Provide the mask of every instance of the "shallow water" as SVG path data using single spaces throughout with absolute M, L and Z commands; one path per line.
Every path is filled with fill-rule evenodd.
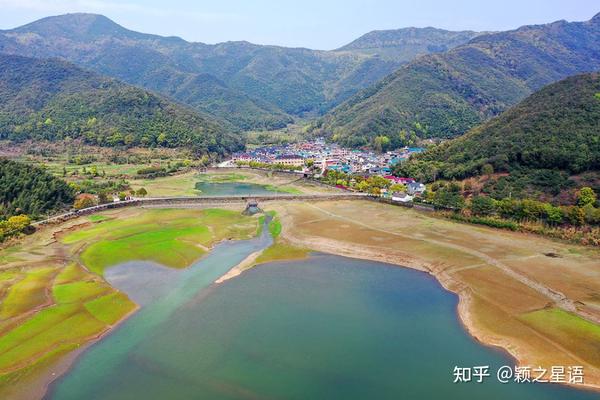
M 147 399 L 486 399 L 593 399 L 599 395 L 549 385 L 513 384 L 502 385 L 489 378 L 487 383 L 452 384 L 453 366 L 513 364 L 505 354 L 479 345 L 462 328 L 456 317 L 456 296 L 442 289 L 434 279 L 424 273 L 378 263 L 317 254 L 307 260 L 263 265 L 221 285 L 209 285 L 212 281 L 248 254 L 268 244 L 268 239 L 264 236 L 259 240 L 222 244 L 208 257 L 186 271 L 169 271 L 155 265 L 127 263 L 109 271 L 108 280 L 144 304 L 141 310 L 112 334 L 86 352 L 67 375 L 54 386 L 50 399 Z M 140 285 L 137 267 L 144 271 L 147 280 Z
M 209 183 L 211 182 L 199 182 L 194 186 L 197 190 L 201 191 L 201 195 L 206 196 L 222 196 L 245 195 L 273 195 L 280 194 L 282 193 L 277 191 L 268 189 L 267 186 L 258 184 L 237 182 Z

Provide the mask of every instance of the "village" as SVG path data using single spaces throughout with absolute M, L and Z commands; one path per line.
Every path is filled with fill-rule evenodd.
M 382 153 L 366 150 L 344 148 L 336 144 L 327 143 L 324 139 L 280 145 L 264 146 L 234 154 L 230 160 L 220 164 L 221 167 L 248 166 L 261 168 L 282 169 L 296 172 L 325 182 L 341 189 L 367 192 L 371 194 L 388 198 L 396 202 L 411 202 L 415 196 L 420 196 L 426 189 L 425 185 L 409 177 L 397 177 L 392 175 L 392 170 L 395 165 L 406 160 L 413 154 L 421 152 L 425 149 L 418 147 L 408 147 Z

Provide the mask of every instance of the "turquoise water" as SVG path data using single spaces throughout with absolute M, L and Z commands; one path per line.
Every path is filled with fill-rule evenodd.
M 215 183 L 205 182 L 199 182 L 194 186 L 197 190 L 201 191 L 201 195 L 208 196 L 219 196 L 242 195 L 269 195 L 282 194 L 274 190 L 270 190 L 266 186 L 252 183 L 232 182 Z
M 269 244 L 269 238 L 264 236 L 260 239 L 221 245 L 207 258 L 186 271 L 174 271 L 143 263 L 128 263 L 109 271 L 109 280 L 143 304 L 141 311 L 123 324 L 112 334 L 85 352 L 71 371 L 53 387 L 47 398 L 56 400 L 211 399 L 485 399 L 593 399 L 598 395 L 554 386 L 540 385 L 486 383 L 452 384 L 453 366 L 513 364 L 505 354 L 477 344 L 461 327 L 455 314 L 457 299 L 427 274 L 378 263 L 317 254 L 304 261 L 275 263 L 260 266 L 221 285 L 209 285 L 213 280 L 253 251 Z M 144 280 L 136 279 L 137 268 L 144 272 Z

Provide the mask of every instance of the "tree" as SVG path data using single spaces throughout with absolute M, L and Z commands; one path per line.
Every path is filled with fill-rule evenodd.
M 585 213 L 582 207 L 574 206 L 570 207 L 568 216 L 569 220 L 569 221 L 572 225 L 579 226 L 583 225 L 585 222 Z
M 73 207 L 78 210 L 86 208 L 95 206 L 97 203 L 95 198 L 92 194 L 80 194 L 75 201 Z
M 553 206 L 550 204 L 546 203 L 544 207 L 544 210 L 547 223 L 551 224 L 552 225 L 561 224 L 563 221 L 564 216 L 562 211 L 561 208 Z
M 13 216 L 6 221 L 6 231 L 13 233 L 18 233 L 23 231 L 30 225 L 31 221 L 29 217 L 24 214 Z
M 394 184 L 390 186 L 389 189 L 392 192 L 406 192 L 407 189 L 405 185 L 401 184 Z
M 444 188 L 439 190 L 435 192 L 434 199 L 434 204 L 439 207 L 444 208 L 448 208 L 456 210 L 461 210 L 464 206 L 464 199 L 460 192 L 454 191 L 451 189 Z
M 490 215 L 494 213 L 495 209 L 495 203 L 493 199 L 487 196 L 473 196 L 471 203 L 471 211 L 476 215 Z
M 141 197 L 145 197 L 148 193 L 146 189 L 142 187 L 143 188 L 138 189 L 136 193 L 137 193 L 137 195 Z
M 494 173 L 494 169 L 492 165 L 488 163 L 482 166 L 482 171 L 481 169 L 482 174 L 488 176 L 488 177 Z
M 387 150 L 390 144 L 390 139 L 386 136 L 379 136 L 375 137 L 373 146 L 375 150 L 379 152 L 383 152 Z
M 360 182 L 359 182 L 356 187 L 359 191 L 364 192 L 368 192 L 370 187 L 369 183 L 365 180 L 364 180 Z
M 98 193 L 98 200 L 99 204 L 105 204 L 110 202 L 111 200 L 110 201 L 108 194 L 104 191 L 102 191 Z
M 120 201 L 125 201 L 127 197 L 127 194 L 124 192 L 120 192 L 118 195 Z
M 582 207 L 586 206 L 587 205 L 594 205 L 597 199 L 597 196 L 593 189 L 589 187 L 582 187 L 577 196 L 577 204 Z

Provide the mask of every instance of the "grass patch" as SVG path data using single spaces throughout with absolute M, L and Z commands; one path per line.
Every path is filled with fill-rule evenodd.
M 273 238 L 276 239 L 281 233 L 282 227 L 281 223 L 278 218 L 274 217 L 270 222 L 268 226 L 269 231 Z
M 5 319 L 19 315 L 32 309 L 46 302 L 46 288 L 48 287 L 50 279 L 55 273 L 57 269 L 50 267 L 45 267 L 28 270 L 25 277 L 11 286 L 0 308 L 0 318 Z
M 79 303 L 89 299 L 95 298 L 112 290 L 105 284 L 92 280 L 90 281 L 82 281 L 58 285 L 53 286 L 53 296 L 56 302 L 60 304 L 75 303 Z
M 592 323 L 578 316 L 557 308 L 550 308 L 536 311 L 524 314 L 518 318 L 550 338 L 594 365 L 600 365 L 600 326 Z
M 96 214 L 97 215 L 91 215 L 87 217 L 89 221 L 94 222 L 99 222 L 109 220 L 110 218 L 104 215 L 100 215 Z
M 302 194 L 304 193 L 300 190 L 296 188 L 289 186 L 281 186 L 267 185 L 266 184 L 265 189 L 270 191 L 284 193 L 292 194 L 297 195 Z
M 100 297 L 85 303 L 85 307 L 94 317 L 108 325 L 113 325 L 123 318 L 127 314 L 135 309 L 135 305 L 124 293 L 116 292 L 105 296 Z
M 143 187 L 147 190 L 149 196 L 155 197 L 168 196 L 194 196 L 198 194 L 198 192 L 195 187 L 198 180 L 198 175 L 194 172 L 150 179 L 132 179 L 128 181 L 133 190 L 138 190 Z
M 187 267 L 205 253 L 205 248 L 223 239 L 240 239 L 255 236 L 257 229 L 257 222 L 255 218 L 247 217 L 236 211 L 216 209 L 196 210 L 184 210 L 163 209 L 145 211 L 135 218 L 122 220 L 114 219 L 77 232 L 72 233 L 64 238 L 63 242 L 67 244 L 86 242 L 90 242 L 81 255 L 81 261 L 92 271 L 101 275 L 106 268 L 124 262 L 138 260 L 152 261 L 174 268 Z
M 255 264 L 261 264 L 276 261 L 290 260 L 294 260 L 303 259 L 307 257 L 310 250 L 302 248 L 295 247 L 284 243 L 275 243 L 266 249 L 260 254 L 255 261 Z
M 84 280 L 90 276 L 82 267 L 75 263 L 71 263 L 66 267 L 61 270 L 54 280 L 54 285 L 59 285 L 76 281 Z
M 99 333 L 106 329 L 105 324 L 95 318 L 89 313 L 82 309 L 80 305 L 60 305 L 40 311 L 32 318 L 0 338 L 0 369 L 5 369 L 17 366 L 32 359 L 38 358 L 55 347 L 68 343 L 80 342 L 91 336 Z

